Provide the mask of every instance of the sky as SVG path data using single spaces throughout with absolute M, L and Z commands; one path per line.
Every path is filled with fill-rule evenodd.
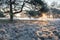
M 53 1 L 60 3 L 60 0 L 45 0 L 47 3 L 48 4 L 50 5 Z

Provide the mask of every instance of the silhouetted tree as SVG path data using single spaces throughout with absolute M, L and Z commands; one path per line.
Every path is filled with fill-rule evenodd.
M 10 20 L 13 21 L 13 15 L 12 6 L 12 2 L 13 4 L 12 0 L 10 0 Z
M 34 5 L 35 6 L 35 10 L 32 11 L 32 10 L 29 12 L 30 15 L 34 16 L 38 14 L 38 15 L 41 15 L 41 12 L 44 12 L 45 11 L 45 12 L 48 11 L 47 4 L 43 0 L 24 0 L 22 5 L 21 5 L 21 8 L 18 9 L 22 9 L 20 11 L 15 11 L 15 12 L 13 12 L 13 5 L 16 5 L 14 6 L 14 10 L 16 6 L 19 6 L 20 2 L 16 3 L 17 0 L 6 0 L 6 2 L 5 2 L 6 4 L 9 5 L 10 10 L 7 11 L 7 12 L 10 12 L 10 20 L 13 21 L 13 14 L 19 13 L 23 11 L 23 7 L 24 7 L 25 3 L 31 4 L 32 6 Z M 35 13 L 34 11 L 36 11 Z M 37 11 L 36 11 L 37 8 Z M 6 12 L 5 12 L 6 13 Z M 33 13 L 34 12 L 34 13 Z M 40 14 L 39 14 L 40 13 Z
M 40 13 L 44 12 L 48 12 L 49 10 L 47 4 L 46 5 L 45 1 L 41 0 L 29 0 L 31 1 L 26 1 L 26 2 L 35 6 L 35 10 L 36 8 L 37 10 L 38 11 L 34 12 L 36 10 L 32 11 L 32 10 L 28 13 L 32 16 L 33 14 L 35 16 L 36 15 L 40 16 L 38 15 L 42 16 L 42 14 Z M 35 12 L 39 11 L 38 12 L 38 13 Z M 38 10 L 37 8 L 38 6 Z M 40 7 L 40 8 L 39 9 L 39 7 Z

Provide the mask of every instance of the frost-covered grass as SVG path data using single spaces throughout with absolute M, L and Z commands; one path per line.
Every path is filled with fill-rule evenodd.
M 34 20 L 30 21 L 20 21 L 22 20 L 13 21 L 11 24 L 11 22 L 7 20 L 6 19 L 4 23 L 4 20 L 0 20 L 0 40 L 59 40 L 60 38 L 60 21 L 55 20 L 57 21 L 32 21 Z

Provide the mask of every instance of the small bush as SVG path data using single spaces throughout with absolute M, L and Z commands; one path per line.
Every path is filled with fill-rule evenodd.
M 38 11 L 29 11 L 28 14 L 33 17 L 39 17 L 43 15 Z
M 5 16 L 1 10 L 0 13 L 0 17 L 5 17 Z

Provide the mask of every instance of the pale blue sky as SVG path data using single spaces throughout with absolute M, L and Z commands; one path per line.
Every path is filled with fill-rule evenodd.
M 60 0 L 45 0 L 47 3 L 48 4 L 50 5 L 53 1 L 60 3 Z

